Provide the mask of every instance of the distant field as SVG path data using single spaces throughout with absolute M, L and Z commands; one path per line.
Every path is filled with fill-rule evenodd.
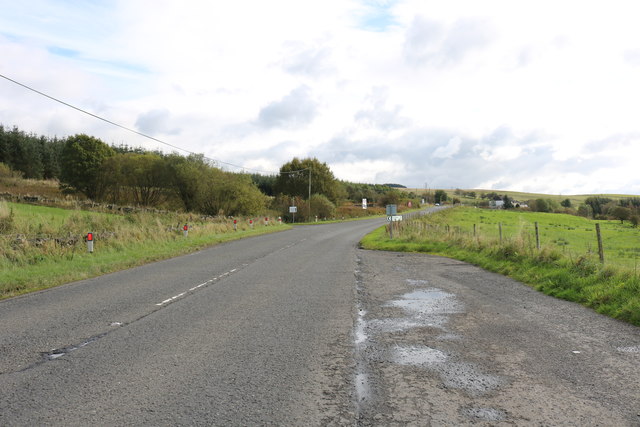
M 466 192 L 475 192 L 477 196 L 476 200 L 480 200 L 481 193 L 490 193 L 494 192 L 500 195 L 508 195 L 509 197 L 518 201 L 525 201 L 535 199 L 549 199 L 560 202 L 566 199 L 570 200 L 573 206 L 577 206 L 583 203 L 589 197 L 597 196 L 602 197 L 606 197 L 615 200 L 624 198 L 639 197 L 639 195 L 621 194 L 595 194 L 573 195 L 532 193 L 511 191 L 499 190 L 473 189 L 461 189 Z M 450 200 L 455 197 L 460 199 L 463 203 L 474 199 L 459 196 L 455 194 L 455 189 L 445 189 Z M 427 190 L 419 188 L 407 188 L 402 190 L 406 192 L 412 192 L 418 195 L 424 194 Z M 429 190 L 433 193 L 435 189 Z

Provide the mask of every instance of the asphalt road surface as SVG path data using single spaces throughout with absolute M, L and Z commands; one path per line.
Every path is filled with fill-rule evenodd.
M 363 251 L 357 248 L 357 240 L 384 220 L 297 227 L 290 231 L 223 244 L 197 253 L 0 302 L 0 425 L 577 425 L 640 425 L 640 328 L 613 321 L 574 304 L 546 297 L 516 282 L 449 259 L 420 255 Z

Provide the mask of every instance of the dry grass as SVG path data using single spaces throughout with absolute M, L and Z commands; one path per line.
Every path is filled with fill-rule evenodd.
M 254 220 L 251 227 L 248 218 L 238 218 L 236 230 L 232 219 L 221 217 L 216 218 L 176 213 L 159 214 L 148 212 L 139 212 L 122 215 L 1 202 L 0 207 L 0 227 L 11 218 L 11 228 L 0 234 L 0 298 L 14 295 L 66 282 L 138 265 L 142 263 L 190 252 L 219 242 L 250 235 L 280 230 L 287 228 L 273 221 L 266 226 L 262 220 Z M 85 237 L 89 231 L 94 234 L 94 254 L 88 254 Z M 184 236 L 183 224 L 188 224 L 188 238 Z

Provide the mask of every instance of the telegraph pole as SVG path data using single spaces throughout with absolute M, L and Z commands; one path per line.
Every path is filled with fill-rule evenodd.
M 311 167 L 309 167 L 309 173 L 308 192 L 308 216 L 310 222 L 311 214 Z

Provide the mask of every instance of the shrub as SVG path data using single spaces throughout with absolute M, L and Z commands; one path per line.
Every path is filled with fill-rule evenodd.
M 13 210 L 8 207 L 6 202 L 0 202 L 0 234 L 6 234 L 12 231 L 14 227 L 14 214 Z
M 315 194 L 311 196 L 310 204 L 311 202 L 311 215 L 322 219 L 327 218 L 331 218 L 335 216 L 336 209 L 334 204 L 324 195 L 319 194 Z
M 0 162 L 0 178 L 9 178 L 13 176 L 13 172 L 9 166 L 5 164 Z

